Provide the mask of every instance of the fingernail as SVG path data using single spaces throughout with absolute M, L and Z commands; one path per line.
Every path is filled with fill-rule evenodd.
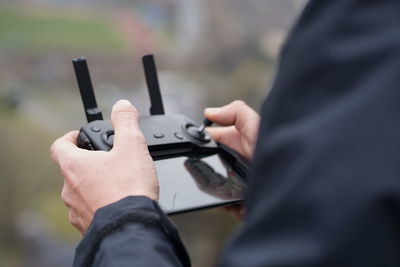
M 220 113 L 221 109 L 222 108 L 206 108 L 205 110 L 205 114 L 208 115 L 215 115 L 219 113 Z
M 117 101 L 114 106 L 115 107 L 131 107 L 132 105 L 130 101 L 123 99 L 118 101 Z

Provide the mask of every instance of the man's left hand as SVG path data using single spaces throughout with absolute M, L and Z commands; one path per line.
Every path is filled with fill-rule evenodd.
M 137 110 L 127 100 L 120 100 L 113 107 L 111 119 L 115 133 L 113 149 L 108 152 L 102 151 L 90 151 L 78 148 L 76 142 L 78 131 L 70 132 L 54 142 L 50 149 L 52 158 L 58 165 L 64 177 L 64 184 L 61 195 L 64 202 L 69 209 L 69 220 L 83 235 L 87 230 L 97 209 L 117 201 L 128 196 L 145 196 L 157 201 L 159 197 L 159 187 L 155 168 L 147 147 L 145 139 L 139 127 L 139 116 Z

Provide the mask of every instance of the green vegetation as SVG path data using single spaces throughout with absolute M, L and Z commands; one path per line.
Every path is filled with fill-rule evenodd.
M 79 17 L 68 12 L 49 15 L 52 12 L 44 13 L 37 13 L 22 9 L 0 8 L 0 49 L 8 51 L 26 51 L 71 50 L 76 49 L 104 51 L 126 51 L 126 45 L 121 35 L 112 27 L 111 23 L 106 23 L 106 19 L 93 16 Z
M 0 219 L 0 251 L 8 250 L 13 251 L 16 256 L 20 253 L 17 224 L 20 213 L 25 211 L 32 212 L 45 217 L 48 222 L 57 233 L 65 239 L 77 238 L 77 234 L 69 224 L 67 218 L 68 214 L 59 196 L 62 185 L 62 178 L 57 168 L 51 161 L 49 154 L 49 148 L 53 138 L 46 134 L 44 130 L 30 122 L 16 111 L 10 110 L 0 106 L 0 129 L 3 133 L 2 141 L 2 149 L 4 153 L 0 153 L 0 167 L 2 175 L 0 182 L 0 190 L 1 188 L 0 200 L 3 205 L 0 205 L 0 212 L 2 215 Z

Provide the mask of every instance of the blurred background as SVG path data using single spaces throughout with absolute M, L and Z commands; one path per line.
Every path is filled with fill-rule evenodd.
M 97 99 L 105 117 L 109 119 L 110 109 L 119 98 L 126 98 L 132 101 L 142 114 L 148 114 L 149 103 L 141 63 L 141 56 L 147 53 L 155 53 L 166 112 L 184 114 L 200 122 L 205 106 L 221 106 L 235 99 L 243 99 L 258 111 L 267 94 L 274 72 L 280 47 L 291 26 L 304 5 L 305 0 L 98 0 L 0 0 L 0 128 L 1 132 L 0 173 L 0 266 L 71 266 L 75 247 L 80 239 L 79 233 L 68 224 L 67 211 L 60 198 L 62 177 L 50 159 L 48 150 L 52 142 L 67 131 L 77 129 L 86 122 L 71 62 L 74 57 L 85 56 L 88 60 Z M 230 234 L 241 225 L 228 214 L 217 209 L 175 216 L 173 218 L 190 253 L 194 266 L 212 266 Z

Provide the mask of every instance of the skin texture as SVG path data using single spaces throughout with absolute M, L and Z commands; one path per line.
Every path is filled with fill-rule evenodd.
M 258 114 L 241 100 L 236 100 L 229 104 L 219 108 L 207 108 L 204 113 L 205 117 L 217 124 L 221 125 L 222 127 L 207 128 L 207 131 L 212 137 L 216 141 L 226 145 L 236 151 L 249 160 L 252 158 L 257 138 L 260 118 Z
M 159 187 L 155 168 L 147 148 L 144 137 L 139 128 L 139 118 L 138 113 L 131 103 L 125 100 L 119 100 L 112 109 L 111 119 L 115 133 L 113 149 L 109 152 L 99 151 L 90 151 L 78 148 L 76 142 L 78 131 L 70 132 L 54 142 L 50 149 L 52 158 L 58 165 L 64 177 L 64 184 L 61 195 L 65 204 L 69 209 L 69 220 L 83 235 L 89 226 L 97 209 L 117 201 L 128 196 L 143 195 L 157 201 L 159 196 Z
M 218 108 L 207 108 L 204 113 L 205 117 L 222 126 L 218 127 L 207 128 L 207 132 L 211 135 L 214 140 L 223 144 L 233 149 L 238 152 L 244 157 L 249 160 L 252 159 L 256 143 L 260 120 L 259 115 L 252 109 L 242 101 L 236 100 L 229 104 Z M 221 208 L 233 215 L 236 220 L 243 220 L 245 212 L 243 205 L 233 205 Z
M 61 195 L 62 200 L 69 209 L 69 219 L 72 225 L 83 234 L 87 231 L 96 210 L 128 196 L 145 196 L 157 201 L 159 197 L 159 186 L 153 161 L 148 151 L 145 139 L 139 127 L 139 114 L 128 100 L 119 100 L 112 109 L 111 119 L 115 133 L 113 149 L 109 152 L 99 151 L 90 151 L 78 148 L 76 142 L 78 131 L 73 131 L 56 140 L 51 147 L 50 151 L 52 159 L 59 167 L 64 179 L 64 184 Z M 215 140 L 233 148 L 248 159 L 252 157 L 256 141 L 259 123 L 259 115 L 242 101 L 235 101 L 230 104 L 219 108 L 209 108 L 205 110 L 205 116 L 221 126 L 206 129 Z M 243 215 L 243 208 L 237 206 L 225 207 L 239 220 Z

